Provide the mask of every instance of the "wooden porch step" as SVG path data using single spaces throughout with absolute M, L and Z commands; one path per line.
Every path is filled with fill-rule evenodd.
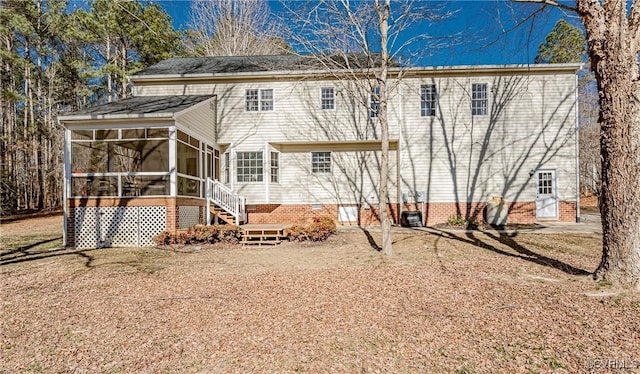
M 211 213 L 215 216 L 224 221 L 228 224 L 235 224 L 235 217 L 231 214 L 224 210 L 216 206 L 212 206 Z M 245 222 L 240 222 L 241 224 Z
M 256 225 L 257 226 L 247 227 L 243 228 L 243 235 L 241 243 L 244 245 L 275 245 L 280 244 L 285 237 L 284 231 L 287 226 L 277 227 L 272 227 Z

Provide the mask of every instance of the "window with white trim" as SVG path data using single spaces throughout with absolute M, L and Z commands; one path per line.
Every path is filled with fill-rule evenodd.
M 335 108 L 335 91 L 333 87 L 325 87 L 321 88 L 321 109 L 324 110 L 334 110 Z
M 381 87 L 377 86 L 372 89 L 372 91 L 370 95 L 370 107 L 369 114 L 371 118 L 377 118 L 378 116 L 379 111 L 380 107 L 380 88 Z
M 436 100 L 437 96 L 435 84 L 429 84 L 427 85 L 421 85 L 420 93 L 421 111 L 421 116 L 426 117 L 435 116 L 436 108 Z
M 487 115 L 488 101 L 488 85 L 485 83 L 473 83 L 472 86 L 472 98 L 471 107 L 472 115 L 477 116 Z
M 263 152 L 236 152 L 237 182 L 263 182 Z
M 264 90 L 260 90 L 260 110 L 263 111 L 273 111 L 274 106 L 273 89 L 262 89 Z
M 223 155 L 224 171 L 224 183 L 229 185 L 230 181 L 230 156 L 229 152 L 225 152 Z
M 270 169 L 271 183 L 279 183 L 279 153 L 277 152 L 270 152 Z
M 248 111 L 258 111 L 259 109 L 259 90 L 255 89 L 250 89 L 252 90 L 246 90 L 245 101 L 245 110 Z
M 273 89 L 247 89 L 245 95 L 245 111 L 273 111 L 274 105 Z
M 311 152 L 312 170 L 313 173 L 331 173 L 331 152 Z

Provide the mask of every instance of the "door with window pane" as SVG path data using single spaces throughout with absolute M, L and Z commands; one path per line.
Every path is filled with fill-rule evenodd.
M 556 174 L 554 170 L 542 170 L 537 172 L 536 179 L 536 218 L 557 218 L 558 205 L 556 179 Z

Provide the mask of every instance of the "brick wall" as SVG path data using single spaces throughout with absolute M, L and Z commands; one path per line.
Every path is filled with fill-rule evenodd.
M 248 210 L 248 223 L 307 223 L 312 221 L 314 217 L 327 216 L 338 223 L 338 205 L 322 205 L 322 209 L 312 209 L 312 205 L 297 205 L 264 204 L 256 205 L 254 210 Z M 470 217 L 482 222 L 484 219 L 483 214 L 486 203 L 482 202 L 472 203 L 425 203 L 424 207 L 420 204 L 403 204 L 402 211 L 422 211 L 424 220 L 428 226 L 447 222 L 450 217 L 459 215 L 465 218 Z M 536 213 L 535 202 L 521 202 L 511 203 L 507 202 L 509 208 L 508 223 L 517 223 L 521 224 L 532 223 L 536 221 Z M 362 225 L 379 224 L 379 210 L 373 207 L 366 209 L 362 205 L 359 209 L 359 220 L 349 224 Z M 566 222 L 575 222 L 576 214 L 576 202 L 559 202 L 559 221 Z M 392 222 L 398 223 L 398 204 L 389 204 L 387 212 Z

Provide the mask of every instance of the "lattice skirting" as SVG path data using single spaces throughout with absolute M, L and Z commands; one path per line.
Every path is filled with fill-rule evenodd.
M 166 208 L 162 206 L 144 206 L 140 207 L 74 207 L 75 227 L 75 247 L 82 248 L 122 247 L 137 246 L 151 246 L 153 237 L 166 229 Z
M 199 206 L 180 206 L 179 209 L 179 219 L 178 217 L 179 222 L 178 229 L 185 229 L 201 223 L 201 219 L 202 219 Z

